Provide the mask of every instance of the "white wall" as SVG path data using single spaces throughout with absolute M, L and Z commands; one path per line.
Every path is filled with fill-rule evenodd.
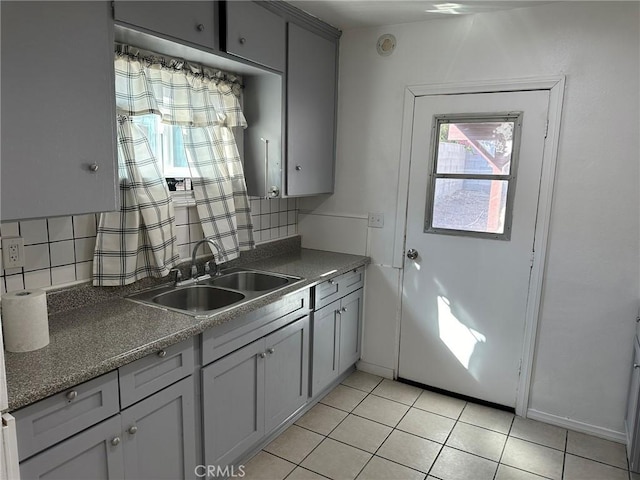
M 385 228 L 363 232 L 363 222 L 345 223 L 343 237 L 364 239 L 348 250 L 372 255 L 374 265 L 368 277 L 363 360 L 378 367 L 395 368 L 399 272 L 391 267 L 392 261 L 404 88 L 408 85 L 565 74 L 567 78 L 546 272 L 530 407 L 543 414 L 560 417 L 616 438 L 622 431 L 633 338 L 640 289 L 639 102 L 640 15 L 637 2 L 569 2 L 481 15 L 448 18 L 424 22 L 345 31 L 341 40 L 336 191 L 332 196 L 302 200 L 299 208 L 312 212 L 313 232 L 300 222 L 303 245 L 332 247 L 330 226 L 333 214 L 363 216 L 370 212 L 385 213 Z M 390 57 L 378 57 L 375 47 L 378 36 L 390 32 L 397 37 L 397 49 Z

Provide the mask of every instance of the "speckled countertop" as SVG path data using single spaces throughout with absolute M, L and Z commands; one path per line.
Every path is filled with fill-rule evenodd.
M 195 335 L 273 302 L 286 294 L 312 285 L 368 263 L 367 257 L 315 250 L 301 249 L 244 264 L 245 267 L 302 277 L 303 281 L 208 318 L 196 318 L 183 314 L 136 303 L 113 294 L 108 295 L 90 304 L 69 310 L 49 314 L 50 344 L 39 350 L 27 353 L 5 353 L 9 402 L 9 409 L 14 410 L 110 371 L 153 352 Z M 87 292 L 100 289 L 87 288 Z

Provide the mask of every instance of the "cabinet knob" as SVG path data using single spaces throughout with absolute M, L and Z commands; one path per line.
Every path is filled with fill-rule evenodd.
M 118 446 L 121 441 L 120 437 L 115 437 L 111 440 L 111 444 L 114 446 Z
M 66 398 L 71 401 L 77 398 L 78 393 L 74 390 L 72 390 L 68 392 L 67 391 Z
M 334 312 L 338 315 L 341 315 L 342 313 L 340 309 L 339 309 Z
M 343 313 L 347 312 L 347 307 L 342 307 L 341 312 Z
M 300 165 L 296 165 L 295 169 L 296 171 L 300 171 L 302 170 L 302 166 Z
M 239 39 L 239 43 L 243 45 L 246 43 L 246 38 L 244 37 L 240 37 Z
M 196 27 L 198 31 L 203 31 L 205 30 L 205 26 L 202 24 L 198 24 Z
M 161 358 L 164 358 L 167 354 L 166 350 L 159 350 L 161 351 L 157 352 L 157 356 Z
M 96 172 L 99 170 L 99 165 L 95 163 L 94 163 L 90 165 L 89 168 L 90 171 L 95 173 Z
M 266 357 L 266 353 L 262 352 L 260 354 L 259 352 L 259 356 L 260 358 L 264 358 Z
M 635 364 L 634 362 L 633 368 L 636 369 L 640 368 L 640 364 Z
M 267 351 L 267 353 L 272 354 L 276 351 L 275 350 L 274 348 L 269 348 Z
M 133 425 L 127 430 L 129 434 L 134 435 L 137 431 L 138 430 L 137 426 Z
M 328 283 L 331 285 L 334 285 L 335 284 L 335 280 L 331 279 L 329 281 L 328 279 Z

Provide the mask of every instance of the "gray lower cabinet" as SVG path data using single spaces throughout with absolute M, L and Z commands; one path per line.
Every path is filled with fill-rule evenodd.
M 149 30 L 171 38 L 206 47 L 210 49 L 215 49 L 218 32 L 215 8 L 215 3 L 211 1 L 114 1 L 114 19 L 119 22 Z
M 169 387 L 124 410 L 120 413 L 36 455 L 20 464 L 22 480 L 41 479 L 80 480 L 95 479 L 172 480 L 195 477 L 194 470 L 196 466 L 196 443 L 194 389 L 193 377 L 188 377 Z
M 629 390 L 625 423 L 627 438 L 627 454 L 629 461 L 630 470 L 634 472 L 640 472 L 640 374 L 640 344 L 637 336 L 634 341 L 634 353 L 633 366 Z
M 121 441 L 121 423 L 120 416 L 116 415 L 73 437 L 43 452 L 20 464 L 20 475 L 23 480 L 45 479 L 50 480 L 107 480 L 124 478 L 124 467 Z
M 1 74 L 2 93 L 1 114 L 3 120 L 1 150 L 2 166 L 0 216 L 3 221 L 117 210 L 119 202 L 115 140 L 115 89 L 113 65 L 114 28 L 110 5 L 108 1 L 62 2 L 39 2 L 1 1 L 0 5 L 1 15 L 1 52 L 3 68 Z
M 216 361 L 202 369 L 202 396 L 205 464 L 222 466 L 231 465 L 274 428 L 278 426 L 306 402 L 309 355 L 309 320 L 306 316 Z
M 130 479 L 173 480 L 184 478 L 193 478 L 196 465 L 196 443 L 194 389 L 194 379 L 190 376 L 134 405 L 121 412 L 125 477 Z
M 325 306 L 314 312 L 313 316 L 312 341 L 312 377 L 311 396 L 315 396 L 319 393 L 340 375 L 353 366 L 360 359 L 361 347 L 363 289 L 359 289 Z
M 288 196 L 312 195 L 332 193 L 334 188 L 335 135 L 336 123 L 337 43 L 293 23 L 288 23 L 287 105 L 286 192 Z

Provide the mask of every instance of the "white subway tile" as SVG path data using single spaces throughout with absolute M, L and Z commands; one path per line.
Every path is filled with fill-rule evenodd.
M 200 218 L 198 213 L 197 211 L 197 207 L 193 206 L 195 207 L 189 207 L 188 209 L 188 213 L 189 223 L 191 224 L 200 222 Z
M 19 268 L 8 268 L 4 270 L 4 275 L 6 276 L 11 275 L 15 275 L 19 274 L 22 275 L 23 273 L 23 268 L 21 267 L 17 267 Z
M 261 237 L 261 241 L 271 240 L 271 229 L 265 229 L 260 232 Z
M 5 279 L 4 277 L 0 277 L 0 295 L 4 293 L 6 293 Z
M 49 244 L 51 260 L 51 266 L 58 266 L 67 265 L 75 263 L 74 246 L 74 240 L 65 240 L 67 241 L 53 242 Z
M 188 212 L 188 208 L 186 207 L 175 207 L 175 213 L 176 225 L 186 225 L 189 223 Z
M 96 236 L 96 219 L 95 214 L 86 214 L 88 215 L 73 216 L 74 238 L 79 238 Z
M 293 225 L 288 225 L 287 228 L 287 235 L 289 236 L 296 235 L 297 231 L 297 225 L 295 224 Z
M 276 198 L 269 200 L 270 208 L 270 213 L 276 213 L 280 211 L 280 200 Z
M 51 268 L 51 275 L 52 285 L 59 285 L 75 281 L 76 279 L 75 264 L 69 265 Z
M 183 245 L 178 245 L 178 253 L 182 261 L 189 259 L 191 254 L 190 250 L 190 246 L 189 244 L 185 244 Z
M 92 278 L 92 268 L 93 262 L 90 261 L 88 262 L 75 263 L 76 273 L 76 280 L 88 280 Z
M 46 244 L 30 245 L 25 246 L 24 251 L 25 262 L 24 269 L 26 271 L 32 271 L 50 267 L 49 250 L 49 246 L 46 242 Z
M 0 236 L 5 237 L 10 237 L 19 236 L 19 231 L 18 222 L 5 222 L 0 225 Z
M 297 211 L 295 210 L 291 210 L 287 212 L 287 224 L 289 225 L 297 223 Z
M 48 226 L 49 242 L 73 239 L 73 230 L 72 217 L 68 216 L 69 217 L 63 217 L 51 218 L 47 220 Z
M 287 226 L 285 225 L 280 225 L 278 231 L 279 229 L 279 238 L 282 238 L 287 236 Z
M 94 236 L 91 238 L 82 238 L 74 240 L 75 244 L 75 248 L 76 262 L 83 262 L 92 260 L 94 252 L 96 240 Z
M 270 239 L 273 240 L 278 238 L 279 234 L 279 230 L 277 227 L 273 228 L 273 226 L 270 230 Z
M 270 224 L 271 228 L 277 227 L 279 224 L 279 213 L 271 213 L 270 216 Z
M 270 200 L 268 199 L 261 199 L 260 202 L 260 213 L 263 214 L 270 213 Z
M 189 242 L 189 226 L 187 225 L 176 226 L 176 230 L 177 244 L 180 245 L 188 244 Z
M 189 225 L 189 239 L 191 243 L 197 242 L 198 241 L 204 238 L 204 234 L 200 223 L 196 223 L 198 224 L 193 224 Z
M 45 218 L 36 220 L 20 221 L 20 234 L 24 239 L 24 245 L 30 245 L 48 242 L 47 224 Z
M 288 213 L 287 211 L 283 211 L 279 213 L 279 226 L 282 226 L 287 225 L 288 221 Z
M 256 243 L 261 241 L 261 232 L 259 231 L 255 231 L 253 232 L 254 242 L 256 242 Z
M 46 269 L 28 272 L 25 273 L 24 277 L 25 289 L 33 289 L 46 287 L 51 286 L 51 278 L 50 269 Z
M 20 275 L 11 275 L 5 277 L 5 282 L 7 293 L 15 291 L 23 290 L 24 286 L 23 275 L 19 274 Z

